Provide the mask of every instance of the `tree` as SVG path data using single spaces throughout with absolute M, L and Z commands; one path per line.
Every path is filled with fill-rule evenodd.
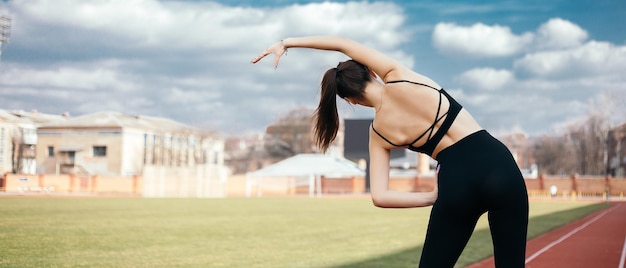
M 563 137 L 543 137 L 535 144 L 534 155 L 541 172 L 552 174 L 566 174 L 597 175 L 606 174 L 608 165 L 608 152 L 609 132 L 613 125 L 626 121 L 626 109 L 622 109 L 626 103 L 626 94 L 615 91 L 606 91 L 588 103 L 587 117 L 583 120 L 569 125 L 567 131 Z
M 603 156 L 606 149 L 606 134 L 603 135 L 600 126 L 602 125 L 601 118 L 594 117 L 590 117 L 581 124 L 570 126 L 567 135 L 571 148 L 571 152 L 563 156 L 573 160 L 574 163 L 572 172 L 574 173 L 586 175 L 595 175 L 603 173 L 603 165 L 604 161 Z
M 313 122 L 312 115 L 313 111 L 306 108 L 298 108 L 289 112 L 283 117 L 279 118 L 279 120 L 266 128 L 265 139 L 265 148 L 269 155 L 273 157 L 286 158 L 301 153 L 313 153 L 315 147 L 313 142 L 312 133 Z
M 534 154 L 540 173 L 564 175 L 565 174 L 571 174 L 575 172 L 575 167 L 576 159 L 572 155 L 573 147 L 568 136 L 560 137 L 552 137 L 547 135 L 542 137 L 535 143 Z

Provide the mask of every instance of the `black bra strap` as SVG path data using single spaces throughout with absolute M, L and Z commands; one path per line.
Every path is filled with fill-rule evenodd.
M 375 129 L 373 126 L 373 122 L 372 121 L 371 127 L 374 132 L 380 137 L 390 144 L 397 147 L 403 146 L 403 145 L 397 145 L 392 142 L 386 138 L 376 130 Z M 407 145 L 404 145 L 404 147 L 405 146 Z
M 398 83 L 405 82 L 420 85 L 425 86 L 436 90 L 440 90 L 436 88 L 426 84 L 412 81 L 408 80 L 395 80 L 386 82 L 387 84 L 394 83 Z
M 442 97 L 440 92 L 439 99 L 439 101 L 436 115 L 434 121 L 428 129 L 427 129 L 420 135 L 410 143 L 407 145 L 412 145 L 419 140 L 425 135 L 428 133 L 429 135 L 427 139 L 428 140 L 430 140 L 433 134 L 436 125 L 447 113 L 447 112 L 443 115 L 440 118 L 439 115 L 440 111 L 442 102 Z

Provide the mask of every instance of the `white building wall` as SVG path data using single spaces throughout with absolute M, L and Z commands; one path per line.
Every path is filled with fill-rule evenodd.
M 142 192 L 144 197 L 155 197 L 159 198 L 164 197 L 195 198 L 212 198 L 225 197 L 227 193 L 227 169 L 224 165 L 207 164 L 190 167 L 175 167 L 153 166 L 145 166 L 142 178 L 143 190 Z
M 209 164 L 213 164 L 222 166 L 224 163 L 224 151 L 225 145 L 224 140 L 215 138 L 207 138 L 203 140 L 202 150 L 205 156 L 205 162 Z
M 12 172 L 12 132 L 13 128 L 14 128 L 12 124 L 0 123 L 0 173 L 3 174 L 7 172 Z
M 133 130 L 124 130 L 122 136 L 121 171 L 120 175 L 124 176 L 128 176 L 137 175 L 142 173 L 144 159 L 145 141 L 145 131 Z

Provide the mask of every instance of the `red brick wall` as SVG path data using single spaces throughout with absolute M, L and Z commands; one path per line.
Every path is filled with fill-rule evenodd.
M 556 186 L 559 193 L 570 193 L 574 192 L 587 193 L 602 193 L 608 190 L 612 194 L 617 195 L 622 193 L 626 193 L 626 178 L 616 178 L 596 176 L 578 176 L 574 175 L 570 176 L 553 176 L 543 175 L 536 179 L 526 179 L 526 184 L 529 191 L 544 191 L 548 192 L 551 186 Z

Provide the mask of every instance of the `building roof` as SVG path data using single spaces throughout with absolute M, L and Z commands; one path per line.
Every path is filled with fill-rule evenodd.
M 0 121 L 5 122 L 21 122 L 22 120 L 17 116 L 12 113 L 5 110 L 0 110 Z
M 81 116 L 64 121 L 51 123 L 40 126 L 40 129 L 71 128 L 132 128 L 148 130 L 157 130 L 169 132 L 194 132 L 198 130 L 192 127 L 169 119 L 156 117 L 132 115 L 116 112 L 99 112 Z
M 365 176 L 365 171 L 360 168 L 353 162 L 344 158 L 340 158 L 328 155 L 318 154 L 301 154 L 291 157 L 264 168 L 256 171 L 246 173 L 247 176 L 258 177 L 298 177 L 323 176 L 329 178 L 341 178 L 359 176 Z
M 0 109 L 0 122 L 20 123 L 27 124 L 39 125 L 48 123 L 55 122 L 63 121 L 67 119 L 67 115 L 57 115 L 41 113 L 35 110 L 28 112 L 22 110 L 18 110 L 10 111 Z

